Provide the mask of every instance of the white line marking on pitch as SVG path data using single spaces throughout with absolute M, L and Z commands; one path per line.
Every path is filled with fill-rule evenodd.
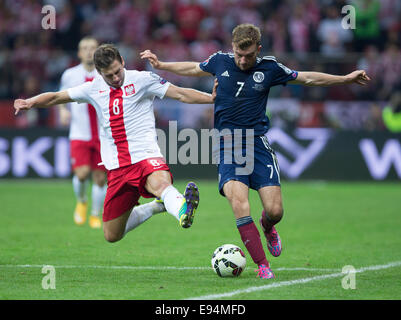
M 235 295 L 245 293 L 249 293 L 257 291 L 267 290 L 275 288 L 294 285 L 298 284 L 302 284 L 314 281 L 317 281 L 344 276 L 346 275 L 341 272 L 335 273 L 293 280 L 277 282 L 272 283 L 267 285 L 250 287 L 220 294 L 214 294 L 201 296 L 197 297 L 188 298 L 185 300 L 200 300 L 217 299 L 222 298 L 231 297 Z M 380 265 L 364 267 L 355 270 L 355 273 L 360 273 L 368 271 L 373 271 L 391 268 L 401 266 L 401 260 L 396 262 L 392 262 L 384 265 Z
M 73 268 L 82 269 L 104 269 L 137 270 L 201 270 L 212 269 L 205 267 L 188 267 L 166 266 L 118 266 L 84 265 L 78 266 L 80 265 L 53 265 L 54 268 L 67 269 L 75 269 Z M 35 264 L 35 265 L 26 264 L 24 265 L 0 265 L 0 267 L 13 268 L 41 268 L 47 264 L 39 265 Z
M 212 267 L 189 267 L 167 266 L 120 266 L 82 265 L 61 265 L 59 266 L 54 266 L 54 268 L 67 269 L 71 269 L 75 268 L 80 269 L 102 269 L 139 270 L 212 270 Z M 334 271 L 339 271 L 339 269 L 319 268 L 295 267 L 294 268 L 288 267 L 282 267 L 280 268 L 275 268 L 275 270 L 280 271 L 319 271 L 323 272 Z M 42 268 L 45 264 L 41 265 L 37 264 L 26 264 L 22 265 L 0 265 L 0 267 L 9 268 Z

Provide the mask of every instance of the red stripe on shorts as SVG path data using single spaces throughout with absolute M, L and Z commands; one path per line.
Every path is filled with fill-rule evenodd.
M 123 92 L 121 88 L 114 89 L 110 87 L 109 113 L 110 117 L 110 124 L 112 136 L 115 144 L 117 148 L 118 159 L 119 163 L 119 167 L 122 167 L 131 164 L 131 160 L 125 127 L 124 121 L 123 98 L 122 99 Z
M 90 126 L 90 128 L 92 140 L 97 140 L 99 139 L 98 130 L 98 125 L 96 111 L 92 104 L 88 104 L 88 111 Z M 85 82 L 92 81 L 93 79 L 93 77 L 85 77 Z

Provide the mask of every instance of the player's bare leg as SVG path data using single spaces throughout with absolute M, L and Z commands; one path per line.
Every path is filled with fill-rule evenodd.
M 120 216 L 114 219 L 104 222 L 103 225 L 104 236 L 107 241 L 110 242 L 116 242 L 122 239 L 124 235 L 125 227 L 127 223 L 127 221 L 133 209 L 130 209 Z
M 232 180 L 224 184 L 223 189 L 224 193 L 230 204 L 234 213 L 236 220 L 237 227 L 243 242 L 254 262 L 254 263 L 258 265 L 258 276 L 263 279 L 267 279 L 274 278 L 274 274 L 271 270 L 264 251 L 259 232 L 256 227 L 250 214 L 250 207 L 248 198 L 249 192 L 248 186 L 241 182 Z
M 91 214 L 89 218 L 89 224 L 91 228 L 101 228 L 101 215 L 103 207 L 103 204 L 107 188 L 106 183 L 106 173 L 102 170 L 93 170 L 92 173 L 92 193 L 91 191 L 92 203 Z
M 74 221 L 77 225 L 81 225 L 85 223 L 86 219 L 88 206 L 87 203 L 87 187 L 89 182 L 88 179 L 90 175 L 91 169 L 89 165 L 85 165 L 74 168 L 73 185 L 74 192 L 77 200 L 77 203 L 74 212 Z
M 165 211 L 164 204 L 155 200 L 154 201 L 141 205 L 136 206 L 117 218 L 103 223 L 103 228 L 105 239 L 110 242 L 115 242 L 120 240 L 130 231 L 134 229 L 146 221 L 154 215 Z
M 278 223 L 282 218 L 283 214 L 283 210 L 281 188 L 278 186 L 268 186 L 262 188 L 258 190 L 259 195 L 261 199 L 264 209 L 262 213 L 262 217 L 260 219 L 260 223 L 267 241 L 267 246 L 269 251 L 272 255 L 276 257 L 280 255 L 282 250 L 282 246 L 280 237 L 274 225 Z
M 182 217 L 187 216 L 189 211 L 193 211 L 197 207 L 193 206 L 191 209 L 187 202 L 196 197 L 192 194 L 186 198 L 181 194 L 172 186 L 170 173 L 166 171 L 156 171 L 148 176 L 145 186 L 146 190 L 154 195 L 164 200 L 161 202 L 157 199 L 149 203 L 135 207 L 127 211 L 117 218 L 104 222 L 103 227 L 105 239 L 110 242 L 115 242 L 121 240 L 125 235 L 125 234 L 134 229 L 150 218 L 153 215 L 166 210 L 178 219 L 181 225 Z M 187 187 L 186 193 L 189 193 L 188 190 L 193 187 L 194 183 L 189 183 Z M 199 194 L 198 192 L 197 202 L 199 202 Z M 185 211 L 181 208 L 185 206 Z

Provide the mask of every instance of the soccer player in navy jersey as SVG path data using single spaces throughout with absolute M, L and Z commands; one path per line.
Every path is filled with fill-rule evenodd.
M 149 49 L 141 52 L 141 58 L 147 59 L 154 68 L 186 76 L 215 76 L 218 81 L 217 94 L 214 111 L 214 126 L 220 133 L 220 158 L 218 166 L 220 193 L 227 198 L 233 210 L 240 236 L 252 259 L 258 266 L 258 276 L 263 279 L 275 278 L 265 254 L 259 233 L 251 217 L 248 193 L 250 188 L 258 191 L 264 209 L 259 220 L 266 239 L 269 252 L 276 257 L 280 255 L 282 248 L 281 241 L 275 226 L 282 219 L 283 209 L 278 163 L 274 151 L 270 146 L 266 135 L 270 124 L 266 112 L 267 101 L 270 88 L 275 85 L 298 84 L 310 86 L 326 86 L 356 83 L 364 86 L 370 79 L 364 70 L 358 70 L 344 76 L 340 76 L 317 72 L 298 72 L 285 67 L 272 56 L 258 57 L 261 50 L 261 34 L 259 28 L 251 24 L 241 24 L 234 28 L 232 35 L 232 43 L 233 53 L 216 52 L 203 62 L 161 62 Z M 253 150 L 253 171 L 246 173 L 237 169 L 244 169 L 244 164 L 239 162 L 235 144 L 230 156 L 227 160 L 227 150 L 224 144 L 225 140 L 234 138 L 239 129 L 246 146 L 250 140 Z M 240 149 L 240 157 L 246 151 L 244 145 Z

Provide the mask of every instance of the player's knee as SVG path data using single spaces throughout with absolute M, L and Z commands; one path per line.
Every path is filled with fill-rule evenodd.
M 93 182 L 100 187 L 103 187 L 106 183 L 106 178 L 104 173 L 102 172 L 98 173 L 94 173 L 93 176 Z
M 168 187 L 172 185 L 170 181 L 166 180 L 161 180 L 158 184 L 153 187 L 155 191 L 154 192 L 153 194 L 158 196 L 159 197 L 160 197 L 164 190 Z
M 242 216 L 249 215 L 250 206 L 248 201 L 243 199 L 239 199 L 233 198 L 235 199 L 231 199 L 231 205 L 234 212 L 235 216 Z
M 148 177 L 145 184 L 145 189 L 149 192 L 158 197 L 161 197 L 162 192 L 168 187 L 172 184 L 170 174 L 166 171 L 157 171 L 148 176 Z
M 110 232 L 105 230 L 104 233 L 105 240 L 111 243 L 117 242 L 123 238 L 123 235 L 118 234 Z
M 85 166 L 77 168 L 74 171 L 74 173 L 81 182 L 82 182 L 89 178 L 90 172 L 90 168 Z
M 282 219 L 284 212 L 283 208 L 281 205 L 277 205 L 272 207 L 271 207 L 268 212 L 268 215 L 271 220 L 277 223 L 278 222 Z

